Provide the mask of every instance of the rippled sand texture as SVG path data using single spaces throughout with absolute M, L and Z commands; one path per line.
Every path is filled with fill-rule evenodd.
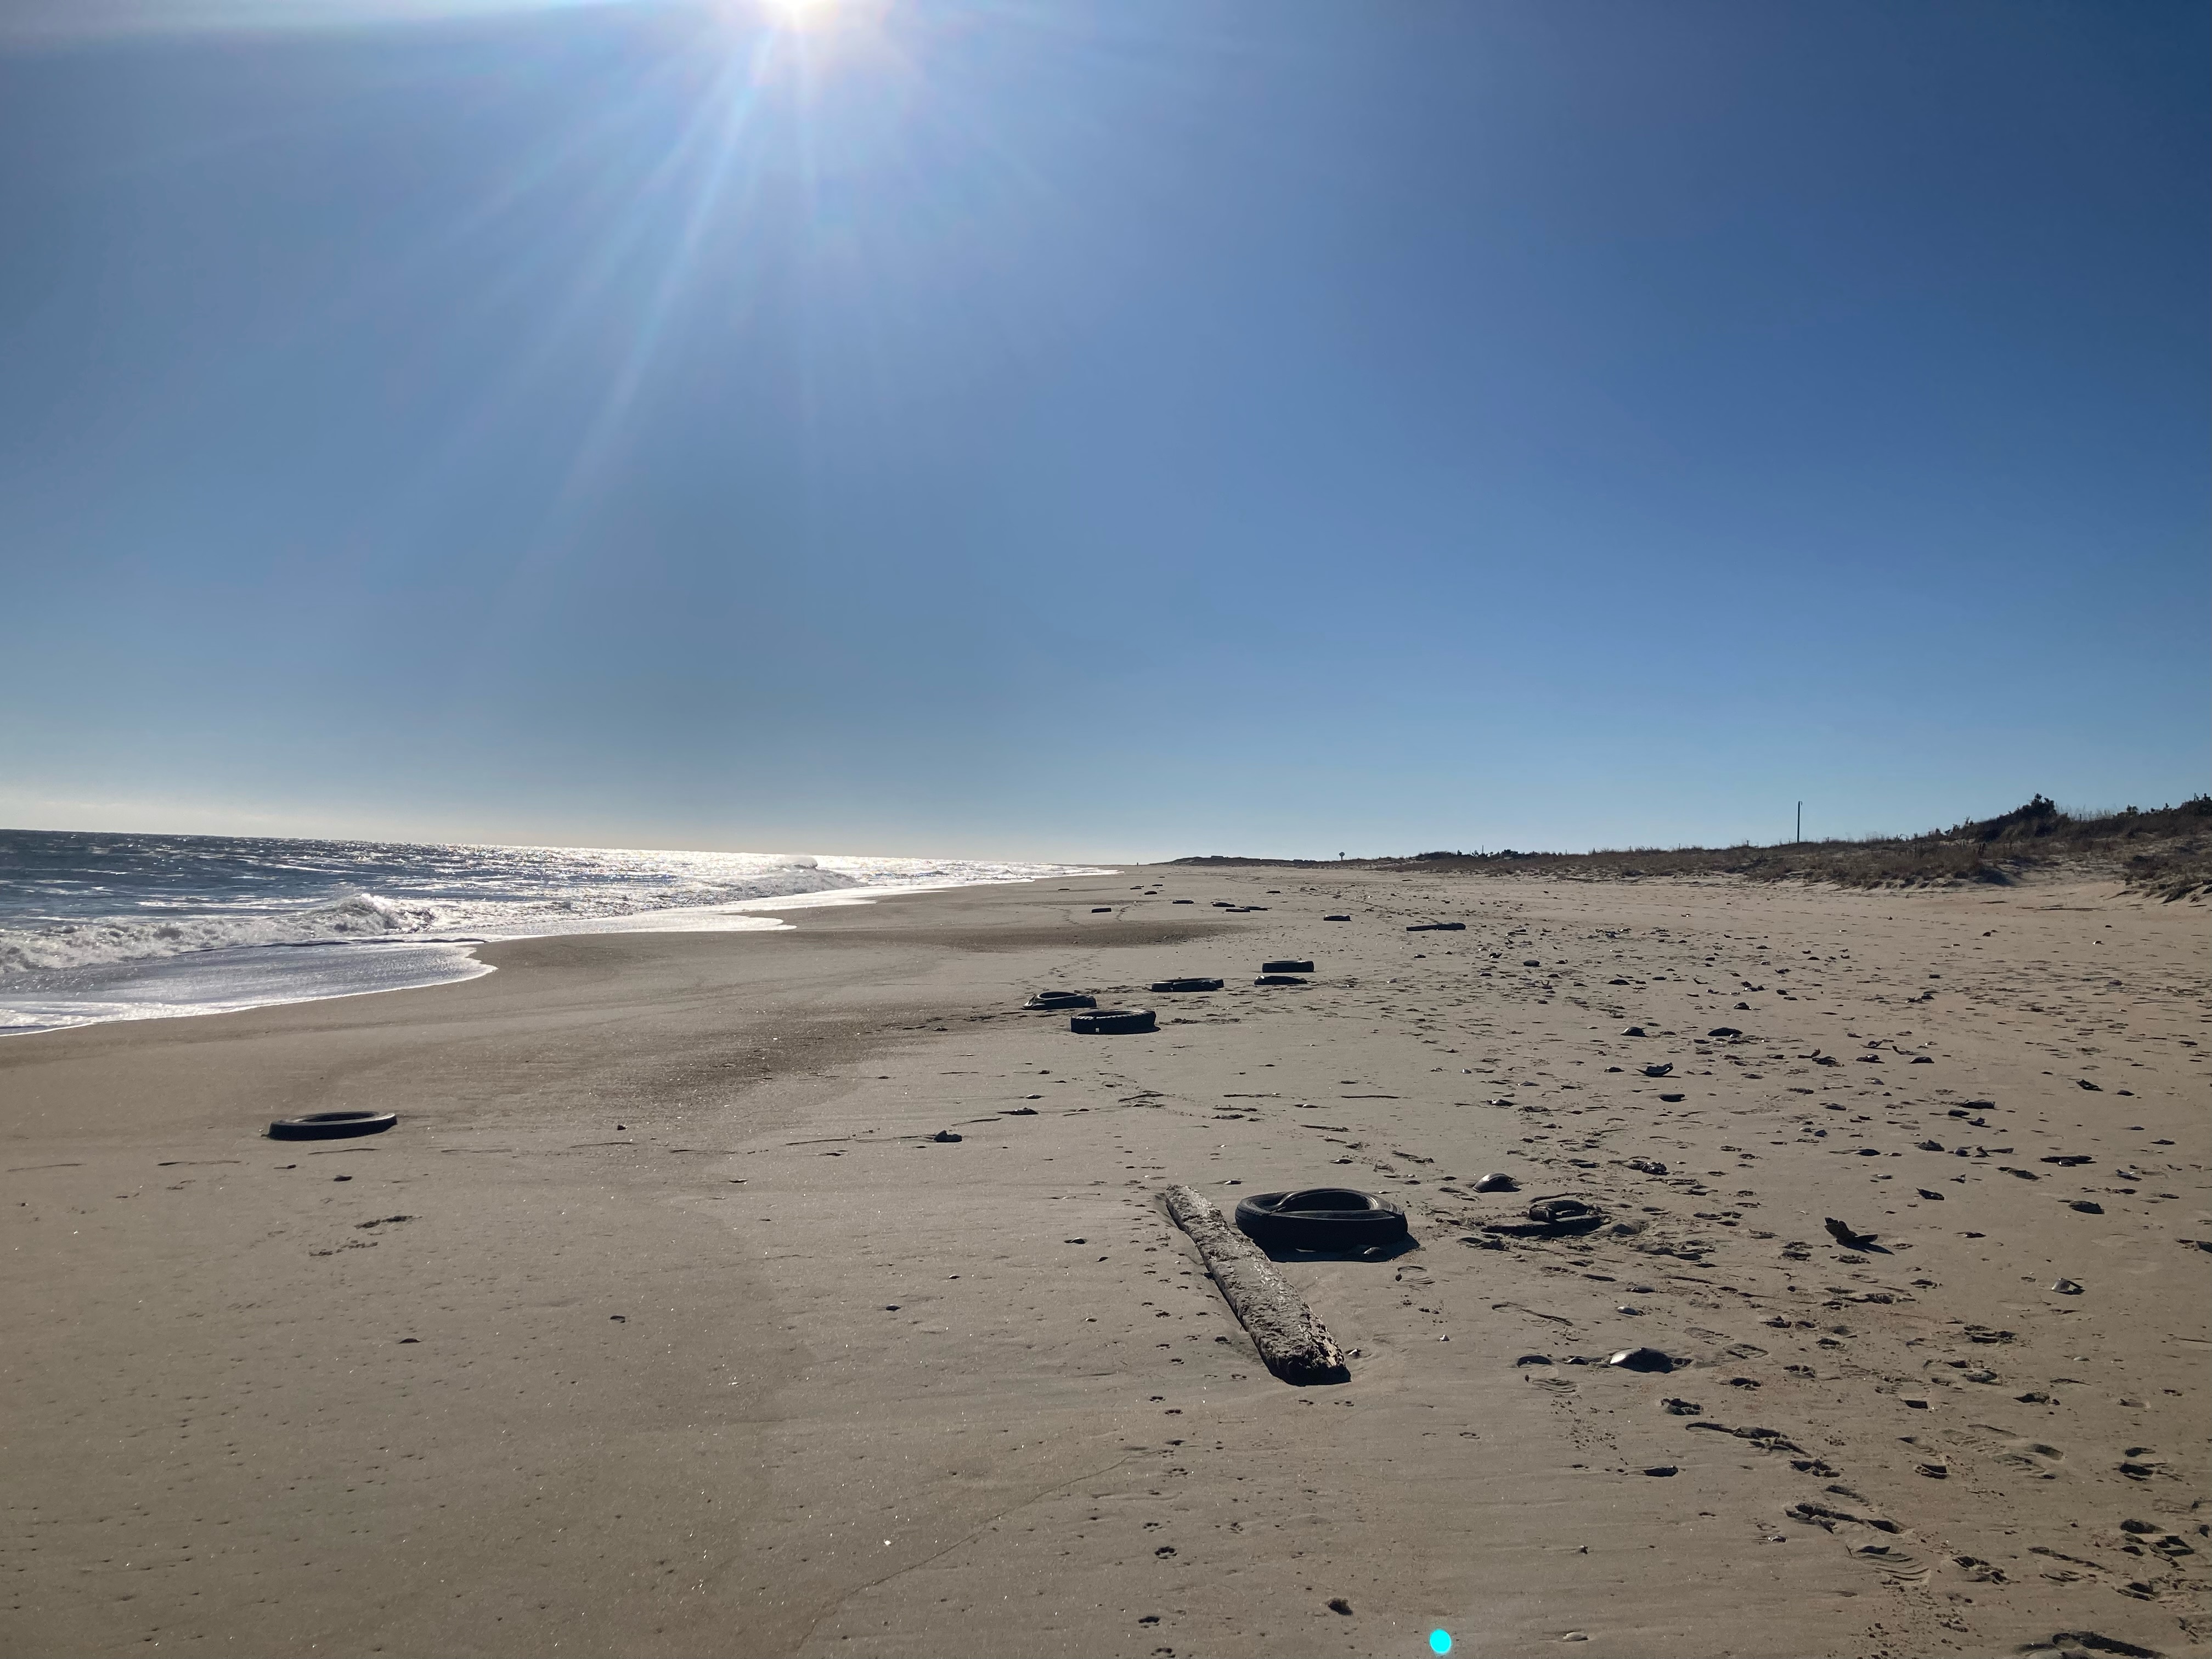
M 1415 1653 L 1441 1625 L 1466 1655 L 1996 1654 L 2067 1633 L 2178 1654 L 2207 1641 L 2207 1149 L 2204 917 L 2092 887 L 1927 894 L 1158 868 L 804 914 L 788 933 L 574 937 L 490 946 L 499 974 L 431 990 L 26 1038 L 3 1046 L 6 1652 L 1073 1654 Z M 1270 1377 L 1154 1197 L 1178 1180 L 1213 1198 L 1327 1181 L 1380 1190 L 1406 1205 L 1422 1249 L 1390 1261 L 1292 1260 L 1283 1269 L 1352 1358 L 1348 1384 L 1296 1389 Z M 1018 1003 L 1048 985 L 1157 1006 L 1157 1033 L 1086 1038 Z M 256 1139 L 273 1115 L 374 1105 L 403 1114 L 393 1133 L 321 1148 Z M 1604 1228 L 1553 1240 L 1484 1233 L 1549 1193 L 1596 1203 Z M 1309 984 L 1254 988 L 1261 961 L 1313 957 Z M 1601 1364 L 1638 1344 L 1688 1362 L 1667 1374 Z M 1150 997 L 1144 984 L 1218 974 L 1222 992 Z

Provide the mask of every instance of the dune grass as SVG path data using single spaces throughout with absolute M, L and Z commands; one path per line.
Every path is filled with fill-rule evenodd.
M 1804 880 L 1863 888 L 1998 884 L 2066 875 L 2122 878 L 2130 889 L 2161 898 L 2202 900 L 2212 889 L 2212 794 L 2154 809 L 2068 811 L 2040 794 L 2010 812 L 1915 835 L 1710 848 L 1598 849 L 1584 853 L 1435 851 L 1403 857 L 1346 861 L 1361 867 L 1540 877 L 1551 879 L 1621 880 L 1650 877 L 1723 876 L 1763 881 Z M 1174 861 L 1184 865 L 1265 865 L 1323 869 L 1335 861 L 1196 856 Z

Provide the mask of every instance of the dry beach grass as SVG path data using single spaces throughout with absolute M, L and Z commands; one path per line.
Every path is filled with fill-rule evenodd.
M 1644 848 L 1576 854 L 1501 852 L 1483 854 L 1432 852 L 1409 858 L 1355 861 L 1357 867 L 1395 871 L 1510 875 L 1549 880 L 1630 880 L 1654 877 L 1730 877 L 1749 881 L 1800 881 L 1863 888 L 1908 888 L 1975 884 L 2003 886 L 2023 881 L 2116 879 L 2124 889 L 2167 901 L 2203 897 L 2212 890 L 2212 797 L 2198 796 L 2177 805 L 2100 812 L 2069 812 L 2039 795 L 2010 812 L 1916 836 L 1882 836 L 1730 848 Z M 1177 861 L 1192 866 L 1343 867 L 1311 861 L 1198 857 Z
M 498 974 L 437 989 L 19 1039 L 0 1047 L 5 1180 L 7 1653 L 1403 1654 L 1443 1625 L 1474 1655 L 1994 1655 L 2070 1632 L 2174 1655 L 2208 1639 L 2206 968 L 2200 910 L 2100 882 L 1899 891 L 1701 878 L 1492 881 L 1447 870 L 1165 867 L 805 913 L 786 934 L 593 936 L 490 946 Z M 1228 1209 L 1243 1191 L 1341 1181 L 1404 1204 L 1423 1248 L 1389 1261 L 1292 1260 L 1281 1267 L 1349 1357 L 1349 1382 L 1299 1389 L 1269 1376 L 1157 1198 L 1180 1181 Z M 1158 1032 L 1087 1038 L 1018 1004 L 1041 985 L 1128 999 L 1168 975 L 1220 975 L 1222 991 L 1158 999 Z M 373 1105 L 403 1115 L 375 1140 L 295 1147 L 257 1138 L 272 1116 Z M 1597 1204 L 1605 1229 L 1554 1240 L 1484 1233 L 1550 1192 Z M 1312 957 L 1310 984 L 1255 988 L 1259 963 Z M 1668 1375 L 1603 1365 L 1631 1344 L 1688 1362 Z M 1826 1216 L 1875 1238 L 1855 1250 L 1828 1237 Z M 1519 1193 L 1475 1194 L 1488 1170 L 1516 1174 Z

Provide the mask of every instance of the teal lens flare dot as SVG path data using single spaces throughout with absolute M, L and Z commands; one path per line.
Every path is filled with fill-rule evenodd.
M 1429 1639 L 1429 1644 L 1433 1653 L 1440 1656 L 1449 1654 L 1452 1647 L 1452 1638 L 1448 1632 L 1440 1627 L 1431 1632 Z

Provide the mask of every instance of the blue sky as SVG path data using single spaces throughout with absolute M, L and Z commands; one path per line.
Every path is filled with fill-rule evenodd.
M 2090 805 L 2178 799 L 2208 786 L 2208 15 L 2201 4 L 1354 0 L 823 0 L 799 16 L 748 5 L 333 0 L 18 0 L 0 26 L 0 813 L 9 824 L 789 850 L 1104 858 L 1777 839 L 1802 798 L 1809 832 L 1921 828 L 2048 794 Z

